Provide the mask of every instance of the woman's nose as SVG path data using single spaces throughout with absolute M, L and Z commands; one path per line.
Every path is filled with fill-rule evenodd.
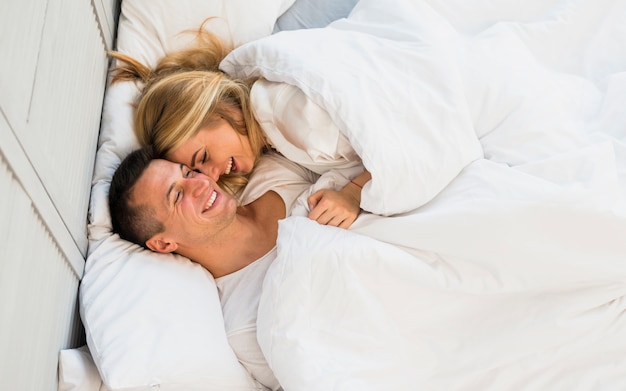
M 219 177 L 221 173 L 218 167 L 214 165 L 212 165 L 203 170 L 203 173 L 214 181 L 218 181 Z

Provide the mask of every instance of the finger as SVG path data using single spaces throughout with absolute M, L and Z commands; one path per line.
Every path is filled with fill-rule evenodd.
M 338 225 L 339 228 L 348 229 L 352 224 L 352 223 L 356 220 L 352 218 L 347 218 L 341 222 L 342 223 Z
M 319 202 L 323 197 L 324 195 L 324 190 L 318 190 L 318 191 L 308 197 L 307 200 L 309 207 L 311 211 Z
M 312 219 L 314 220 L 318 223 L 322 225 L 328 225 L 328 224 L 330 221 L 331 220 L 323 215 L 319 217 L 316 219 Z
M 327 211 L 321 215 L 318 219 L 317 221 L 321 224 L 325 225 L 329 225 L 336 226 L 336 222 L 334 225 L 333 221 L 337 219 L 337 217 L 328 211 Z
M 338 227 L 341 225 L 344 220 L 344 216 L 340 215 L 342 216 L 337 215 L 339 216 L 334 216 L 325 224 L 331 226 Z
M 320 203 L 314 208 L 310 212 L 308 216 L 310 219 L 314 220 L 323 225 L 325 225 L 333 218 L 333 214 L 329 212 L 323 204 L 324 203 Z
M 319 222 L 319 218 L 326 212 L 326 208 L 321 205 L 318 204 L 318 205 L 311 209 L 308 215 L 309 219 L 315 220 Z

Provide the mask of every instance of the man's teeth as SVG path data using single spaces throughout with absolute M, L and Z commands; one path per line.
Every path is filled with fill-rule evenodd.
M 215 201 L 217 196 L 217 192 L 215 191 L 214 190 L 209 200 L 206 205 L 205 210 L 207 210 L 212 206 Z
M 230 174 L 230 173 L 232 169 L 233 164 L 233 160 L 232 156 L 229 160 L 228 165 L 224 173 L 225 174 Z

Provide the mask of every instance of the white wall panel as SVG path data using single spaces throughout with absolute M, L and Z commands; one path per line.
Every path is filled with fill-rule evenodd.
M 92 0 L 92 2 L 96 11 L 101 30 L 103 33 L 103 38 L 108 49 L 113 49 L 114 45 L 114 38 L 116 35 L 116 28 L 118 19 L 120 3 L 116 0 Z
M 0 4 L 0 47 L 2 51 L 2 59 L 0 63 L 0 104 L 10 122 L 27 119 L 31 93 L 33 86 L 38 57 L 44 19 L 47 5 L 47 1 L 33 0 L 7 1 L 2 0 Z
M 87 213 L 108 61 L 105 51 L 112 46 L 116 20 L 115 14 L 119 7 L 117 0 L 30 0 L 8 1 L 0 0 L 0 165 L 0 390 L 39 391 L 57 389 L 57 365 L 59 350 L 84 344 L 84 333 L 77 310 L 77 290 L 83 272 L 87 243 L 86 231 Z
M 108 62 L 105 49 L 91 3 L 86 1 L 49 0 L 43 30 L 43 35 L 34 85 L 29 120 L 22 132 L 21 125 L 12 124 L 20 141 L 81 251 L 85 253 L 87 244 L 86 229 L 87 213 L 100 118 Z
M 77 308 L 76 293 L 79 279 L 33 206 L 31 201 L 5 161 L 4 156 L 0 154 L 0 192 L 6 197 L 0 205 L 1 236 L 0 257 L 0 390 L 56 390 L 57 362 L 59 350 L 67 346 L 75 346 L 83 338 Z

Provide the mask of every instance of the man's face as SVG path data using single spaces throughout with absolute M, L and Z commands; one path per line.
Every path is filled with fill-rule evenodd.
M 237 204 L 235 199 L 227 193 L 223 192 L 213 180 L 203 174 L 190 170 L 187 166 L 164 160 L 153 160 L 134 186 L 132 197 L 132 203 L 146 205 L 152 208 L 158 220 L 164 224 L 166 230 L 161 234 L 179 245 L 198 246 L 204 244 L 232 222 L 237 210 Z

